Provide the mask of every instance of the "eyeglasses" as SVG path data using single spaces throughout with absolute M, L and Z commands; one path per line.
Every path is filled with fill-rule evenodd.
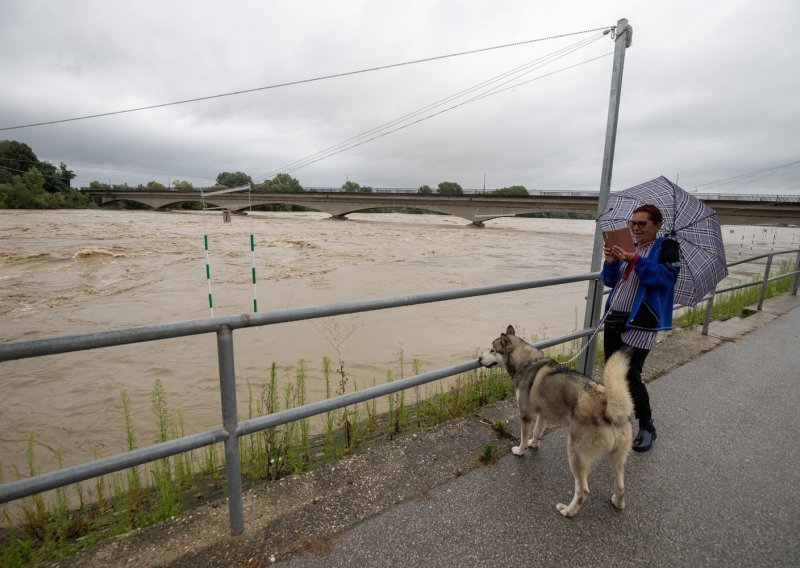
M 630 228 L 638 227 L 640 229 L 644 229 L 642 228 L 646 227 L 649 222 L 650 221 L 629 221 L 628 225 L 629 225 Z

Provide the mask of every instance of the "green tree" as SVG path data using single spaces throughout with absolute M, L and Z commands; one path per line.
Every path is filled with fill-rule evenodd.
M 418 193 L 423 194 L 431 194 L 432 190 L 430 186 L 428 185 L 423 185 L 419 187 L 418 192 Z
M 151 181 L 146 184 L 145 189 L 153 191 L 162 191 L 167 189 L 165 185 L 157 181 Z
M 356 182 L 352 181 L 347 181 L 340 187 L 344 192 L 361 193 L 372 193 L 374 189 L 370 186 L 362 186 Z
M 41 161 L 35 166 L 44 176 L 44 189 L 50 193 L 56 193 L 70 190 L 70 180 L 75 177 L 74 172 L 70 171 L 62 161 L 59 168 L 58 168 L 46 161 Z
M 26 144 L 15 141 L 8 140 L 0 141 L 0 182 L 9 184 L 14 176 L 25 174 L 32 167 L 36 166 L 39 162 L 38 158 L 30 147 Z
M 304 191 L 298 180 L 286 173 L 279 173 L 273 178 L 264 182 L 260 187 L 268 191 L 279 192 L 297 192 Z
M 455 182 L 445 181 L 438 184 L 437 192 L 441 194 L 463 194 L 463 190 L 461 186 Z
M 250 176 L 240 171 L 235 172 L 223 172 L 219 173 L 216 179 L 217 185 L 228 187 L 230 188 L 239 187 L 252 184 L 252 180 Z
M 520 185 L 516 185 L 497 189 L 491 192 L 492 194 L 505 195 L 529 195 L 528 191 L 524 186 Z
M 181 180 L 176 180 L 172 182 L 172 187 L 176 190 L 193 190 L 194 186 L 190 182 Z
M 0 208 L 37 208 L 82 207 L 92 206 L 89 197 L 71 188 L 70 181 L 76 176 L 62 161 L 58 167 L 46 161 L 40 161 L 28 145 L 17 141 L 5 140 L 0 143 Z
M 59 204 L 58 199 L 44 190 L 44 175 L 36 168 L 32 168 L 21 175 L 12 176 L 10 183 L 0 183 L 0 208 L 19 208 L 30 209 L 57 208 Z
M 30 147 L 26 144 L 15 141 L 5 140 L 0 143 L 0 182 L 10 183 L 13 176 L 23 174 L 36 167 L 43 176 L 44 189 L 51 194 L 70 190 L 70 180 L 75 177 L 74 172 L 70 171 L 62 161 L 59 168 L 46 161 L 40 161 Z

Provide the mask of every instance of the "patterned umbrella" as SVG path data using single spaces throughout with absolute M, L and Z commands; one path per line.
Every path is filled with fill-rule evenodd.
M 695 305 L 728 274 L 718 214 L 710 207 L 662 176 L 623 191 L 610 194 L 606 209 L 597 220 L 601 230 L 608 231 L 626 227 L 634 210 L 641 205 L 652 204 L 659 208 L 664 218 L 659 236 L 665 235 L 679 242 L 681 266 L 675 289 L 675 303 L 688 306 Z

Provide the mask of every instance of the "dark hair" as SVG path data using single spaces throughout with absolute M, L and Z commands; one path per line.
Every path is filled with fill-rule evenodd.
M 648 214 L 650 218 L 651 222 L 657 225 L 663 222 L 663 217 L 661 212 L 655 205 L 647 204 L 634 209 L 633 213 L 643 212 Z

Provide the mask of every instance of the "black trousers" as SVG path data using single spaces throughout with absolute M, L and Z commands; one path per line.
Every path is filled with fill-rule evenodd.
M 626 377 L 634 405 L 635 417 L 641 421 L 649 421 L 652 417 L 649 395 L 645 385 L 641 378 L 643 366 L 649 350 L 628 346 L 621 340 L 621 333 L 607 330 L 604 333 L 604 348 L 606 361 L 615 352 L 623 347 L 627 347 L 631 354 L 629 370 Z

